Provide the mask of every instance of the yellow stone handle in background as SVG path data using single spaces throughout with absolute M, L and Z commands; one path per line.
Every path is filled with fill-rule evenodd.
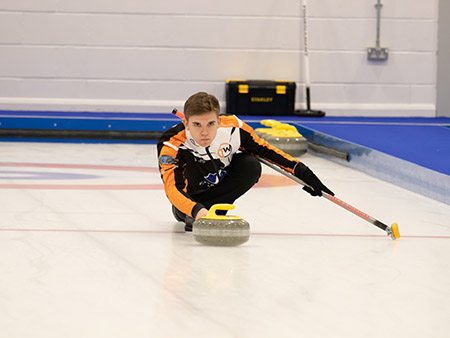
M 261 120 L 260 123 L 271 128 L 261 128 L 255 129 L 258 131 L 276 137 L 302 137 L 302 135 L 296 130 L 295 126 L 284 123 L 279 122 L 275 120 L 267 119 L 265 120 Z

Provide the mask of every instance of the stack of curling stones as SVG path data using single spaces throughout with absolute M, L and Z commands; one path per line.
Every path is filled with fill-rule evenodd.
M 301 135 L 297 130 L 295 126 L 284 123 L 279 122 L 275 120 L 262 120 L 260 123 L 263 125 L 270 127 L 271 128 L 261 128 L 255 129 L 255 133 L 260 137 L 279 149 L 290 155 L 294 157 L 300 156 L 306 152 L 308 147 L 306 138 Z
M 193 236 L 196 241 L 202 244 L 213 246 L 235 246 L 243 244 L 249 240 L 249 223 L 245 220 L 238 216 L 224 215 L 217 215 L 216 210 L 230 210 L 236 208 L 231 204 L 216 204 L 209 209 L 208 214 L 193 223 Z

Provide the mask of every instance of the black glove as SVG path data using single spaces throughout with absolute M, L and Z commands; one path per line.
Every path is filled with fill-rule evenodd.
M 313 196 L 322 196 L 322 191 L 334 196 L 334 193 L 325 186 L 319 179 L 307 166 L 300 162 L 295 165 L 294 172 L 295 176 L 297 177 L 307 184 L 309 186 L 304 186 L 302 189 L 309 193 Z

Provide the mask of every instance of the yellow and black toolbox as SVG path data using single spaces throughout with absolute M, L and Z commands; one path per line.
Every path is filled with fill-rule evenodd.
M 295 96 L 296 84 L 292 81 L 251 80 L 230 80 L 226 80 L 226 110 L 227 114 L 245 115 L 293 115 L 295 108 Z

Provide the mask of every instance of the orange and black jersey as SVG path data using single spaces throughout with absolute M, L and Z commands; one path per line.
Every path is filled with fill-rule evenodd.
M 239 151 L 247 153 L 264 158 L 291 173 L 298 161 L 282 151 L 274 147 L 256 135 L 251 127 L 232 114 L 227 116 L 221 116 L 221 122 L 214 141 L 206 148 L 198 145 L 192 137 L 189 131 L 185 129 L 183 123 L 179 123 L 165 132 L 160 139 L 157 146 L 159 162 L 159 168 L 164 184 L 166 194 L 170 201 L 177 209 L 190 216 L 195 217 L 198 211 L 205 206 L 196 202 L 192 196 L 202 192 L 220 183 L 227 174 L 227 168 L 231 162 L 234 154 Z

